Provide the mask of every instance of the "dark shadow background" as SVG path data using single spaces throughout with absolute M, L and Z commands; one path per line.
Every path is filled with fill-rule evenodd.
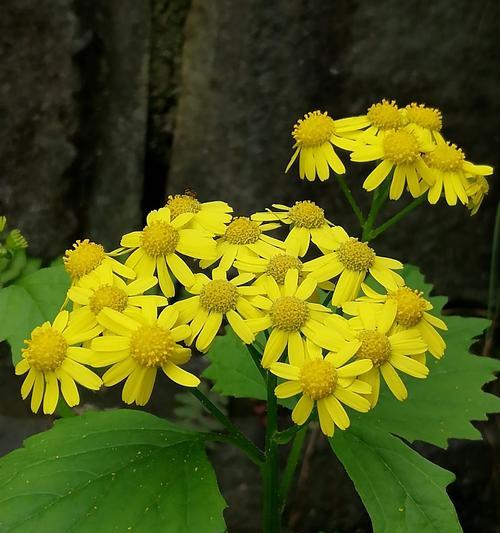
M 295 169 L 285 177 L 283 170 L 291 153 L 291 127 L 300 114 L 320 107 L 337 117 L 363 113 L 370 104 L 383 98 L 395 98 L 402 106 L 416 100 L 443 110 L 445 136 L 462 147 L 470 160 L 497 166 L 500 158 L 498 118 L 500 114 L 500 2 L 493 0 L 378 1 L 212 0 L 2 0 L 0 14 L 0 211 L 29 238 L 32 253 L 48 260 L 61 254 L 75 238 L 88 237 L 114 248 L 121 234 L 139 226 L 148 210 L 159 207 L 167 194 L 194 188 L 202 200 L 224 199 L 243 214 L 277 203 L 313 198 L 325 208 L 330 219 L 356 234 L 355 221 L 334 182 L 308 184 L 298 181 Z M 494 175 L 490 193 L 478 215 L 471 219 L 463 207 L 425 206 L 412 213 L 403 224 L 374 242 L 378 252 L 420 265 L 438 292 L 450 296 L 449 310 L 481 316 L 485 315 L 494 216 L 500 188 Z M 319 439 L 311 444 L 311 461 L 286 518 L 295 531 L 369 532 L 369 522 L 342 469 Z M 498 467 L 498 429 L 492 421 L 483 427 L 486 443 L 453 442 L 447 454 L 424 446 L 424 454 L 457 474 L 458 480 L 450 489 L 466 532 L 498 533 L 496 513 L 500 499 Z M 232 507 L 226 512 L 231 533 L 259 532 L 257 476 L 252 467 L 226 449 L 214 453 L 223 491 Z M 1 359 L 0 453 L 19 445 L 21 438 L 46 426 L 51 420 L 31 417 L 20 401 L 13 407 L 19 389 L 6 358 Z M 260 405 L 233 404 L 229 408 L 250 433 L 261 433 Z M 347 175 L 361 204 L 367 205 L 371 196 L 360 188 L 368 167 L 357 166 Z M 156 392 L 152 410 L 165 415 L 172 391 Z M 117 399 L 90 397 L 91 403 L 112 403 Z

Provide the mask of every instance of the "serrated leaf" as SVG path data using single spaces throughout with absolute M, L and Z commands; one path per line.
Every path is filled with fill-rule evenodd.
M 0 290 L 0 340 L 6 340 L 11 345 L 13 364 L 17 363 L 20 359 L 23 342 L 29 335 L 32 329 L 43 322 L 54 318 L 64 301 L 69 284 L 69 279 L 62 265 L 44 268 L 16 280 L 14 284 Z
M 408 388 L 409 396 L 405 402 L 399 402 L 387 391 L 386 386 L 382 387 L 379 403 L 373 411 L 363 415 L 353 414 L 352 418 L 361 420 L 401 436 L 410 441 L 421 440 L 443 447 L 447 447 L 447 439 L 452 438 L 480 439 L 482 435 L 469 421 L 487 419 L 486 414 L 500 411 L 500 399 L 481 390 L 482 386 L 494 378 L 493 372 L 500 371 L 500 361 L 470 354 L 469 349 L 475 338 L 483 333 L 490 323 L 486 319 L 449 316 L 443 318 L 449 327 L 448 331 L 443 334 L 447 347 L 444 357 L 438 361 L 428 355 L 428 365 L 431 373 L 426 380 L 418 380 L 402 376 Z M 408 285 L 423 291 L 437 309 L 441 308 L 443 297 L 428 297 L 432 286 L 423 282 L 423 276 L 413 267 L 405 271 Z
M 213 471 L 206 457 L 202 442 L 197 434 L 182 430 L 157 417 L 141 411 L 117 410 L 101 412 L 90 412 L 78 417 L 58 421 L 53 429 L 30 438 L 25 443 L 25 447 L 11 453 L 0 460 L 0 533 L 52 533 L 56 531 L 77 533 L 112 532 L 207 533 L 220 533 L 226 530 L 222 514 L 226 504 L 219 492 Z
M 462 531 L 453 506 L 447 495 L 445 488 L 455 479 L 453 474 L 428 461 L 406 445 L 399 439 L 372 425 L 360 422 L 352 425 L 348 431 L 337 431 L 330 445 L 344 466 L 371 517 L 374 533 L 458 533 Z
M 214 382 L 213 390 L 224 395 L 245 398 L 266 399 L 266 387 L 263 379 L 248 351 L 241 339 L 228 327 L 223 336 L 217 336 L 208 353 L 206 354 L 211 363 L 209 367 L 203 372 L 203 377 L 210 379 Z

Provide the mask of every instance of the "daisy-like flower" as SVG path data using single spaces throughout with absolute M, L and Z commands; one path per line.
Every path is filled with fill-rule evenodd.
M 223 236 L 217 239 L 217 246 L 215 259 L 200 261 L 200 266 L 205 269 L 220 260 L 219 267 L 225 270 L 229 270 L 236 259 L 242 255 L 261 255 L 267 253 L 272 253 L 284 246 L 282 242 L 264 233 L 277 228 L 281 225 L 278 223 L 262 223 L 251 219 L 247 217 L 235 217 L 227 227 Z
M 425 145 L 429 145 L 435 142 L 443 142 L 443 138 L 441 134 L 442 124 L 442 115 L 439 109 L 428 107 L 423 104 L 418 104 L 413 102 L 404 108 L 403 113 L 408 123 L 405 129 L 415 134 L 421 141 Z
M 265 293 L 265 288 L 254 285 L 244 285 L 255 278 L 253 274 L 241 274 L 228 281 L 225 269 L 217 268 L 212 271 L 212 280 L 202 273 L 196 275 L 196 281 L 194 285 L 186 290 L 195 296 L 177 302 L 172 306 L 179 312 L 179 320 L 184 323 L 190 323 L 191 333 L 186 342 L 191 345 L 196 338 L 196 348 L 202 352 L 208 351 L 225 317 L 232 328 L 242 341 L 250 345 L 255 339 L 255 332 L 249 327 L 247 319 L 252 318 L 254 319 L 262 315 L 249 301 L 249 297 Z
M 395 306 L 375 306 L 371 304 L 359 303 L 359 315 L 348 321 L 353 336 L 359 340 L 361 344 L 355 355 L 359 359 L 370 359 L 373 364 L 373 368 L 358 378 L 370 384 L 372 391 L 368 397 L 373 408 L 378 401 L 380 385 L 380 373 L 393 395 L 400 401 L 406 399 L 408 395 L 406 387 L 396 371 L 396 369 L 413 377 L 422 379 L 428 376 L 429 370 L 421 361 L 416 360 L 414 356 L 419 356 L 426 352 L 428 346 L 422 339 L 420 332 L 414 328 L 392 328 L 397 310 Z M 333 327 L 338 323 L 325 320 L 325 326 Z
M 106 253 L 102 245 L 92 242 L 85 238 L 83 241 L 77 240 L 72 249 L 66 250 L 63 260 L 64 266 L 71 279 L 72 285 L 79 285 L 86 275 L 90 274 L 102 265 L 108 265 L 113 271 L 127 279 L 134 279 L 137 275 L 132 269 L 121 263 Z
M 202 229 L 213 235 L 224 235 L 227 224 L 231 223 L 233 209 L 225 202 L 220 201 L 200 202 L 194 194 L 186 194 L 169 195 L 166 205 L 170 210 L 172 220 L 178 216 L 185 213 L 193 213 L 194 215 L 186 227 L 197 229 Z
M 190 229 L 186 227 L 194 216 L 194 213 L 184 213 L 172 219 L 169 207 L 164 207 L 158 210 L 152 211 L 147 215 L 147 224 L 142 231 L 134 231 L 123 236 L 121 240 L 121 246 L 126 249 L 134 250 L 126 261 L 125 265 L 131 268 L 141 277 L 151 277 L 157 271 L 160 288 L 166 297 L 174 296 L 175 290 L 171 274 L 183 285 L 187 287 L 194 283 L 194 274 L 179 254 L 198 259 L 213 259 L 216 254 L 215 243 L 208 233 L 199 229 Z
M 303 354 L 305 338 L 309 338 L 318 345 L 330 349 L 332 342 L 336 342 L 338 338 L 321 327 L 323 321 L 331 310 L 319 304 L 308 301 L 316 290 L 317 282 L 310 276 L 298 284 L 298 270 L 292 269 L 286 273 L 284 285 L 280 287 L 272 277 L 268 277 L 266 281 L 266 296 L 257 296 L 251 299 L 251 303 L 265 313 L 263 317 L 250 320 L 251 327 L 256 331 L 262 331 L 271 327 L 271 332 L 264 349 L 262 361 L 262 367 L 268 368 L 279 359 L 287 347 L 289 354 Z
M 316 404 L 321 430 L 326 436 L 333 437 L 335 426 L 342 430 L 348 429 L 350 422 L 349 417 L 342 403 L 360 412 L 367 412 L 370 408 L 370 403 L 362 394 L 371 394 L 371 387 L 365 382 L 357 378 L 372 369 L 372 361 L 368 359 L 360 360 L 346 364 L 343 356 L 330 352 L 324 358 L 320 348 L 308 342 L 308 348 L 304 353 L 290 355 L 290 364 L 277 362 L 271 365 L 270 369 L 272 373 L 286 380 L 275 388 L 275 393 L 278 398 L 287 398 L 300 394 L 302 395 L 292 411 L 292 420 L 298 425 L 303 425 L 307 420 Z
M 475 215 L 478 211 L 485 197 L 489 191 L 489 184 L 487 180 L 484 176 L 478 175 L 473 176 L 467 176 L 467 187 L 466 192 L 469 198 L 467 206 L 470 211 L 470 216 Z
M 362 140 L 366 138 L 375 137 L 380 135 L 390 130 L 396 130 L 404 126 L 406 122 L 403 115 L 394 100 L 390 101 L 383 99 L 383 100 L 370 106 L 365 115 L 344 118 L 335 122 L 345 131 L 349 131 L 345 134 L 355 139 Z
M 252 215 L 252 220 L 263 221 L 277 221 L 290 226 L 290 230 L 285 240 L 286 253 L 300 257 L 304 256 L 307 252 L 311 241 L 320 248 L 324 247 L 330 242 L 332 237 L 331 230 L 332 223 L 327 220 L 324 215 L 324 210 L 312 201 L 306 200 L 297 202 L 291 207 L 279 204 L 273 204 L 273 207 L 280 211 L 272 211 L 260 212 Z
M 381 161 L 365 180 L 362 186 L 368 191 L 372 191 L 381 185 L 394 168 L 389 194 L 390 199 L 395 200 L 400 199 L 406 184 L 411 194 L 415 199 L 424 192 L 421 185 L 423 179 L 430 187 L 433 183 L 428 176 L 428 170 L 422 157 L 422 153 L 430 151 L 433 147 L 424 145 L 418 137 L 413 133 L 404 129 L 386 132 L 382 135 L 367 140 L 367 144 L 360 144 L 351 154 L 351 160 L 356 162 Z
M 399 286 L 405 285 L 402 277 L 393 270 L 403 269 L 403 264 L 395 259 L 377 256 L 375 252 L 371 247 L 355 238 L 349 236 L 342 227 L 337 226 L 332 229 L 334 237 L 325 248 L 325 255 L 307 262 L 304 266 L 304 270 L 311 274 L 319 283 L 340 276 L 336 284 L 332 298 L 332 305 L 338 306 L 357 297 L 362 283 L 369 272 L 381 285 L 390 290 L 397 290 Z
M 303 119 L 299 119 L 293 128 L 292 135 L 295 141 L 294 147 L 295 151 L 286 168 L 285 173 L 289 170 L 299 156 L 299 174 L 301 179 L 307 178 L 311 182 L 318 176 L 321 181 L 328 180 L 330 173 L 330 167 L 336 174 L 345 174 L 345 167 L 333 148 L 334 145 L 345 149 L 352 149 L 353 145 L 352 140 L 341 137 L 346 130 L 340 121 L 334 121 L 327 112 L 315 111 L 306 114 Z
M 94 355 L 92 351 L 77 345 L 96 337 L 103 328 L 94 327 L 94 322 L 79 318 L 75 319 L 66 311 L 61 311 L 56 317 L 52 323 L 46 322 L 32 331 L 30 339 L 24 341 L 27 347 L 22 350 L 22 358 L 15 368 L 16 375 L 27 374 L 21 388 L 21 395 L 25 400 L 31 392 L 31 408 L 34 413 L 38 412 L 43 399 L 43 412 L 50 415 L 55 411 L 59 398 L 59 390 L 70 407 L 79 404 L 80 398 L 76 383 L 92 390 L 98 390 L 102 383 L 101 379 L 84 365 L 93 364 Z
M 434 204 L 440 199 L 443 189 L 446 201 L 449 205 L 456 205 L 458 199 L 462 204 L 467 205 L 468 201 L 468 197 L 467 192 L 468 184 L 466 176 L 485 176 L 493 174 L 493 167 L 486 165 L 476 165 L 466 160 L 463 151 L 455 145 L 444 141 L 437 143 L 433 150 L 424 155 L 424 160 L 428 168 L 424 171 L 428 177 L 427 181 L 433 183 L 428 189 L 428 199 L 429 203 Z
M 93 321 L 98 324 L 97 317 L 103 308 L 109 308 L 127 314 L 134 310 L 138 312 L 140 307 L 147 305 L 165 306 L 168 302 L 167 297 L 156 295 L 144 295 L 143 293 L 157 284 L 157 277 L 139 277 L 127 285 L 119 276 L 115 275 L 109 266 L 105 265 L 100 269 L 94 271 L 81 281 L 80 286 L 73 286 L 68 290 L 68 299 L 73 302 L 73 306 L 79 317 L 84 317 L 89 323 Z
M 100 324 L 112 334 L 96 338 L 90 343 L 95 355 L 93 366 L 102 367 L 112 365 L 104 374 L 102 378 L 105 386 L 112 386 L 126 379 L 122 392 L 122 400 L 128 404 L 145 405 L 150 399 L 157 373 L 160 368 L 171 380 L 180 385 L 188 387 L 198 387 L 200 379 L 180 367 L 191 358 L 191 350 L 178 344 L 190 335 L 191 329 L 185 324 L 179 324 L 177 311 L 171 306 L 166 307 L 158 316 L 156 306 L 147 305 L 132 318 L 111 308 L 104 308 L 99 315 Z
M 386 294 L 380 294 L 364 283 L 361 288 L 365 295 L 352 302 L 346 302 L 343 306 L 344 312 L 352 316 L 360 315 L 360 304 L 382 305 L 387 308 L 395 307 L 396 313 L 392 309 L 380 311 L 389 315 L 394 315 L 394 323 L 405 328 L 415 328 L 420 334 L 423 340 L 428 346 L 428 351 L 435 357 L 439 359 L 444 355 L 446 344 L 436 328 L 444 331 L 448 329 L 444 321 L 428 312 L 433 309 L 432 304 L 423 297 L 423 293 L 405 286 L 394 291 L 390 291 Z

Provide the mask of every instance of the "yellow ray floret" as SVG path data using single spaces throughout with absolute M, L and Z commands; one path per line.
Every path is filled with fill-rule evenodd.
M 493 174 L 493 167 L 486 165 L 476 165 L 466 160 L 463 151 L 455 145 L 443 140 L 436 144 L 432 151 L 424 155 L 424 160 L 427 167 L 425 171 L 428 183 L 433 183 L 428 187 L 428 199 L 429 203 L 433 204 L 437 203 L 441 196 L 444 188 L 444 196 L 448 205 L 456 205 L 458 199 L 462 204 L 467 205 L 469 200 L 467 192 L 469 186 L 467 177 L 477 176 L 481 177 Z
M 489 191 L 489 185 L 488 181 L 484 176 L 478 175 L 469 175 L 467 178 L 467 187 L 466 192 L 468 196 L 468 202 L 467 206 L 470 211 L 471 216 L 475 215 L 478 211 L 485 197 Z
M 279 227 L 279 223 L 263 223 L 252 220 L 247 217 L 235 217 L 227 227 L 224 235 L 217 239 L 217 246 L 215 259 L 201 261 L 200 266 L 205 269 L 220 260 L 218 267 L 227 270 L 232 267 L 235 260 L 243 255 L 247 255 L 258 256 L 264 254 L 274 253 L 280 250 L 283 246 L 282 242 L 266 234 L 269 231 Z
M 293 269 L 286 272 L 284 284 L 280 287 L 272 277 L 268 277 L 266 281 L 266 296 L 256 296 L 250 300 L 252 304 L 260 309 L 265 313 L 263 317 L 250 320 L 251 327 L 256 331 L 262 331 L 271 327 L 271 332 L 265 347 L 262 360 L 262 366 L 268 368 L 281 357 L 286 348 L 288 348 L 288 354 L 303 353 L 305 338 L 310 338 L 323 347 L 328 347 L 330 342 L 329 335 L 320 328 L 325 316 L 330 313 L 329 309 L 319 304 L 308 301 L 316 290 L 317 282 L 309 276 L 298 284 L 299 275 L 297 270 Z
M 371 359 L 374 368 L 359 378 L 371 385 L 372 391 L 368 397 L 373 407 L 378 401 L 381 374 L 388 387 L 395 397 L 402 402 L 408 395 L 406 387 L 396 371 L 397 370 L 420 379 L 427 377 L 429 371 L 425 364 L 414 357 L 425 353 L 428 347 L 423 340 L 419 331 L 415 328 L 392 327 L 397 310 L 395 306 L 388 306 L 368 304 L 361 302 L 359 306 L 359 315 L 348 321 L 354 337 L 362 343 L 354 356 L 360 359 Z M 325 322 L 326 327 L 334 327 L 335 323 L 330 323 L 328 318 Z
M 110 308 L 128 314 L 138 310 L 145 305 L 165 306 L 168 302 L 167 297 L 156 295 L 144 295 L 143 293 L 157 284 L 157 277 L 139 277 L 127 285 L 119 276 L 115 275 L 108 265 L 103 265 L 103 267 L 93 272 L 80 282 L 79 286 L 73 286 L 68 290 L 68 299 L 73 302 L 74 314 L 80 317 L 84 317 L 86 321 L 98 323 L 97 318 L 103 308 Z
M 302 353 L 294 355 L 290 360 L 290 364 L 280 363 L 271 364 L 271 372 L 285 380 L 275 388 L 275 393 L 278 398 L 286 398 L 301 394 L 300 398 L 292 412 L 292 420 L 299 425 L 303 425 L 308 419 L 316 404 L 321 430 L 328 437 L 333 437 L 335 426 L 342 430 L 348 429 L 350 422 L 349 417 L 343 405 L 346 405 L 360 412 L 367 412 L 370 408 L 370 402 L 362 395 L 371 394 L 371 387 L 365 382 L 357 379 L 372 368 L 372 362 L 368 359 L 360 360 L 347 364 L 335 354 L 331 352 L 323 357 L 321 349 L 309 342 L 307 349 Z
M 330 117 L 327 112 L 315 111 L 306 114 L 303 119 L 299 119 L 293 128 L 292 135 L 295 141 L 294 147 L 295 151 L 286 168 L 285 173 L 289 170 L 299 156 L 299 174 L 301 179 L 306 179 L 313 182 L 317 175 L 321 181 L 328 180 L 330 173 L 330 167 L 336 174 L 345 174 L 345 167 L 333 148 L 334 145 L 345 149 L 352 149 L 352 140 L 343 137 L 344 128 Z
M 52 323 L 46 322 L 32 331 L 31 338 L 25 341 L 27 347 L 22 350 L 22 359 L 16 366 L 15 371 L 18 376 L 28 373 L 21 388 L 22 399 L 26 399 L 31 392 L 31 408 L 34 413 L 38 412 L 43 399 L 43 412 L 50 415 L 55 411 L 59 398 L 59 390 L 70 407 L 79 404 L 80 398 L 76 383 L 92 390 L 98 390 L 102 384 L 101 379 L 84 365 L 93 365 L 94 355 L 90 349 L 79 347 L 81 343 L 94 338 L 101 332 L 101 327 L 94 327 L 95 322 L 77 318 L 65 311 L 61 311 L 56 317 Z
M 161 290 L 166 297 L 172 297 L 175 293 L 172 276 L 178 280 L 181 284 L 187 287 L 194 283 L 194 275 L 190 268 L 179 254 L 194 258 L 212 260 L 216 254 L 215 242 L 205 230 L 186 228 L 195 214 L 190 212 L 181 214 L 172 219 L 169 207 L 165 207 L 155 211 L 150 212 L 147 217 L 147 224 L 142 231 L 135 231 L 122 236 L 121 245 L 124 249 L 134 250 L 124 264 L 132 269 L 141 277 L 152 277 L 156 271 Z
M 172 220 L 178 216 L 185 213 L 193 213 L 193 216 L 185 228 L 201 229 L 206 231 L 213 235 L 224 235 L 227 224 L 231 223 L 233 209 L 225 202 L 220 201 L 200 202 L 195 195 L 186 193 L 186 194 L 169 195 L 166 205 L 170 210 Z
M 112 309 L 106 308 L 102 310 L 99 316 L 100 323 L 111 333 L 92 340 L 91 347 L 95 354 L 94 366 L 101 367 L 112 365 L 104 374 L 102 379 L 106 386 L 112 386 L 126 379 L 122 392 L 122 400 L 128 404 L 145 405 L 150 399 L 156 378 L 158 369 L 162 370 L 171 380 L 180 385 L 188 387 L 198 387 L 200 379 L 180 367 L 191 358 L 191 351 L 178 343 L 189 337 L 191 330 L 188 325 L 179 322 L 178 312 L 171 306 L 167 307 L 157 316 L 157 306 L 144 306 L 133 318 Z
M 87 239 L 81 240 L 77 240 L 71 249 L 66 250 L 63 260 L 64 266 L 71 279 L 72 285 L 79 285 L 85 277 L 99 268 L 104 265 L 108 265 L 116 273 L 128 279 L 134 279 L 136 275 L 132 269 L 124 265 L 106 253 L 102 245 L 92 242 Z
M 389 291 L 385 294 L 380 294 L 364 283 L 361 287 L 364 295 L 353 302 L 348 302 L 343 305 L 344 312 L 352 316 L 357 316 L 360 312 L 360 305 L 383 305 L 385 309 L 395 307 L 396 312 L 386 309 L 379 311 L 388 316 L 394 316 L 394 324 L 406 328 L 414 328 L 418 330 L 424 341 L 428 346 L 428 351 L 435 357 L 439 359 L 444 355 L 446 344 L 436 328 L 444 331 L 448 329 L 444 321 L 430 313 L 433 308 L 432 304 L 423 297 L 423 293 L 405 286 L 393 291 Z
M 265 288 L 254 285 L 245 285 L 254 278 L 254 274 L 241 274 L 228 281 L 225 269 L 218 268 L 212 271 L 212 280 L 204 274 L 197 274 L 195 284 L 187 290 L 195 296 L 176 302 L 173 306 L 178 312 L 180 321 L 191 324 L 191 333 L 187 341 L 191 345 L 196 338 L 195 346 L 199 351 L 204 352 L 208 351 L 225 318 L 236 334 L 247 344 L 252 343 L 255 339 L 255 331 L 248 326 L 248 319 L 260 317 L 262 313 L 250 303 L 250 297 L 265 293 Z
M 335 279 L 339 275 L 332 298 L 332 304 L 338 306 L 357 297 L 362 283 L 369 273 L 380 283 L 389 290 L 395 290 L 404 284 L 403 278 L 393 270 L 403 269 L 402 263 L 394 259 L 377 256 L 374 250 L 367 244 L 349 236 L 341 226 L 337 226 L 332 229 L 334 237 L 325 247 L 325 255 L 310 261 L 304 265 L 304 270 L 308 272 L 319 282 Z
M 331 228 L 332 223 L 327 220 L 324 215 L 324 210 L 312 201 L 306 200 L 297 202 L 291 207 L 279 204 L 272 204 L 277 211 L 272 211 L 260 212 L 252 215 L 252 220 L 263 221 L 277 221 L 290 226 L 290 231 L 284 242 L 287 254 L 294 255 L 301 257 L 307 253 L 311 241 L 321 248 L 332 239 Z
M 392 179 L 389 194 L 390 199 L 395 200 L 400 198 L 406 185 L 413 198 L 420 196 L 425 190 L 422 186 L 422 181 L 427 182 L 427 186 L 433 185 L 432 180 L 429 176 L 427 167 L 422 157 L 423 153 L 430 151 L 433 147 L 424 145 L 414 133 L 402 129 L 389 131 L 378 137 L 374 137 L 366 141 L 366 144 L 359 144 L 358 148 L 351 153 L 351 160 L 358 162 L 364 162 L 381 160 L 375 169 L 368 175 L 363 184 L 366 190 L 371 191 L 380 186 L 393 170 Z

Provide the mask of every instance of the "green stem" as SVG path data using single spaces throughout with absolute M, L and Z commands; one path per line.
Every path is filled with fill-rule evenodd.
M 201 433 L 202 438 L 207 441 L 222 442 L 228 443 L 232 444 L 242 450 L 249 458 L 253 462 L 258 466 L 262 467 L 264 463 L 264 454 L 258 449 L 258 458 L 256 453 L 250 454 L 248 448 L 244 445 L 242 440 L 234 435 L 220 432 L 207 432 L 205 433 Z
M 261 374 L 264 380 L 266 380 L 266 372 L 261 365 L 262 353 L 252 344 L 247 344 L 246 346 L 257 368 Z
M 282 431 L 277 431 L 274 436 L 274 440 L 280 445 L 286 444 L 295 437 L 296 433 L 300 431 L 302 427 L 295 424 Z
M 283 511 L 296 469 L 299 462 L 303 445 L 307 432 L 308 426 L 304 426 L 299 428 L 295 435 L 282 478 L 280 489 L 281 512 Z
M 417 198 L 396 214 L 378 227 L 370 232 L 369 239 L 373 239 L 381 234 L 393 225 L 400 221 L 403 218 L 425 201 L 425 195 L 424 195 Z
M 238 441 L 238 445 L 256 464 L 261 465 L 264 463 L 264 455 L 262 451 L 240 431 L 216 405 L 212 403 L 210 399 L 198 389 L 195 388 L 190 391 L 196 399 L 202 404 L 204 408 L 212 414 L 229 432 L 233 439 Z
M 277 430 L 277 399 L 274 392 L 278 378 L 268 371 L 267 376 L 267 419 L 265 443 L 265 461 L 263 474 L 264 478 L 264 522 L 263 533 L 280 533 L 279 487 L 278 462 L 278 443 L 275 441 L 274 436 Z
M 390 184 L 390 180 L 388 178 L 381 188 L 376 189 L 373 196 L 370 210 L 365 222 L 362 225 L 362 241 L 365 242 L 369 241 L 372 237 L 372 230 L 378 213 L 385 201 L 386 200 Z
M 343 176 L 335 174 L 335 178 L 340 186 L 342 190 L 361 226 L 363 226 L 364 222 L 364 216 L 353 195 Z
M 492 245 L 490 266 L 487 315 L 490 320 L 492 321 L 486 334 L 484 350 L 487 355 L 491 353 L 492 343 L 493 345 L 496 318 L 500 301 L 500 289 L 498 285 L 497 277 L 498 273 L 500 256 L 500 203 L 498 203 L 496 212 L 495 223 Z

